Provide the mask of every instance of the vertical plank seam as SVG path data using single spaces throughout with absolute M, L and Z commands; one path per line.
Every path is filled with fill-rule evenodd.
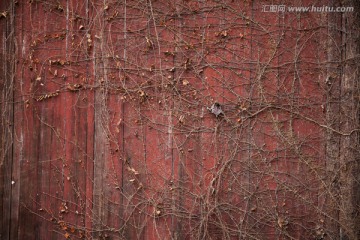
M 13 207 L 12 201 L 13 197 L 13 187 L 12 182 L 14 178 L 13 174 L 14 162 L 14 150 L 15 152 L 14 146 L 15 126 L 14 121 L 15 113 L 14 108 L 15 110 L 15 93 L 14 84 L 15 62 L 15 54 L 11 54 L 11 59 L 9 62 L 10 68 L 11 66 L 10 84 L 12 93 L 11 94 L 11 121 L 12 125 L 11 132 L 11 157 L 10 155 L 11 163 L 11 171 L 10 200 L 9 199 L 10 203 L 9 202 L 10 207 L 9 212 L 10 216 L 8 229 L 9 239 L 12 239 L 12 234 L 11 227 L 13 223 L 12 213 Z M 10 1 L 10 7 L 11 11 L 10 18 L 10 29 L 11 29 L 10 33 L 7 32 L 6 37 L 10 43 L 10 50 L 5 52 L 8 54 L 11 51 L 15 50 L 15 46 L 12 50 L 13 46 L 15 39 L 14 35 L 15 33 L 15 25 L 14 27 L 15 21 L 14 22 L 15 16 L 14 4 L 13 1 Z M 5 46 L 8 46 L 7 42 Z M 18 181 L 18 184 L 20 184 L 20 181 Z

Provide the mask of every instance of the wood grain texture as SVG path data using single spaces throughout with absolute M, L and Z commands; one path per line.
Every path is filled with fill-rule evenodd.
M 0 5 L 1 53 L 1 90 L 0 239 L 306 239 L 324 239 L 329 236 L 355 239 L 358 230 L 354 229 L 358 219 L 356 212 L 356 188 L 358 132 L 357 78 L 352 72 L 358 52 L 358 28 L 352 28 L 353 13 L 333 13 L 293 12 L 276 10 L 266 1 L 145 1 L 52 0 L 18 2 L 2 1 Z M 217 102 L 224 114 L 215 114 L 208 109 Z M 335 6 L 339 1 L 321 0 L 319 4 Z M 295 5 L 294 1 L 282 1 L 285 7 Z M 306 7 L 312 4 L 311 0 L 300 3 Z
M 17 182 L 18 178 L 14 178 L 12 169 L 13 167 L 13 139 L 14 127 L 13 123 L 14 115 L 13 116 L 14 110 L 13 106 L 14 98 L 14 87 L 13 83 L 14 77 L 15 60 L 14 53 L 15 49 L 14 32 L 14 18 L 13 14 L 14 8 L 13 4 L 9 1 L 2 1 L 0 4 L 0 10 L 3 14 L 0 23 L 1 34 L 0 47 L 0 57 L 1 61 L 0 70 L 0 108 L 2 112 L 0 122 L 1 122 L 0 135 L 1 135 L 0 142 L 0 213 L 1 217 L 0 224 L 0 239 L 11 239 L 11 230 L 12 224 L 17 225 L 16 211 L 17 211 L 16 201 L 12 201 L 12 195 L 18 188 L 13 184 Z

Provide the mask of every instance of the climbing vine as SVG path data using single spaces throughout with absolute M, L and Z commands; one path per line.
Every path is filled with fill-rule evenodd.
M 15 4 L 16 62 L 14 84 L 14 161 L 18 161 L 13 176 L 19 196 L 19 220 L 24 213 L 30 228 L 37 229 L 39 235 L 51 238 L 123 239 L 331 239 L 340 234 L 354 240 L 359 232 L 354 215 L 360 210 L 357 203 L 346 205 L 355 194 L 350 188 L 356 189 L 358 148 L 358 93 L 357 77 L 348 73 L 349 67 L 358 70 L 358 63 L 349 63 L 348 56 L 358 57 L 349 46 L 355 38 L 346 36 L 348 26 L 342 25 L 341 15 L 311 13 L 263 12 L 266 1 L 151 1 L 145 0 L 107 1 L 35 0 Z

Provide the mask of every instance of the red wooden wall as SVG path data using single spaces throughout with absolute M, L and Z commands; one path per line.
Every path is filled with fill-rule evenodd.
M 325 239 L 355 239 L 359 236 L 358 197 L 358 79 L 358 29 L 356 23 L 357 3 L 349 1 L 316 1 L 317 6 L 353 6 L 356 12 L 344 13 L 323 13 L 264 12 L 270 5 L 311 6 L 315 1 L 272 1 L 130 0 L 117 1 L 77 0 L 33 0 L 29 1 L 4 1 L 0 2 L 1 56 L 1 121 L 0 204 L 1 210 L 0 239 Z M 217 117 L 207 109 L 217 101 L 225 114 Z

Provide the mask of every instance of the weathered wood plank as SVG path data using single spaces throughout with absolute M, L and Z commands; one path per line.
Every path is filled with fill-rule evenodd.
M 360 168 L 359 151 L 360 138 L 359 137 L 360 117 L 359 113 L 360 109 L 359 105 L 360 81 L 360 64 L 358 60 L 360 52 L 360 18 L 359 13 L 360 9 L 360 5 L 358 1 L 346 1 L 345 4 L 354 7 L 354 12 L 347 12 L 342 15 L 342 28 L 344 31 L 342 35 L 342 43 L 344 47 L 342 53 L 342 60 L 344 64 L 342 69 L 340 90 L 341 92 L 341 105 L 339 111 L 339 129 L 345 134 L 341 136 L 339 144 L 340 148 L 339 161 L 341 171 L 339 177 L 339 192 L 340 196 L 339 207 L 339 220 L 341 225 L 339 235 L 341 239 L 360 239 L 360 210 L 359 206 L 360 194 L 359 172 Z
M 1 113 L 0 126 L 0 194 L 0 215 L 2 216 L 0 222 L 0 239 L 12 239 L 11 230 L 12 224 L 16 225 L 16 205 L 12 200 L 13 192 L 18 188 L 14 186 L 15 182 L 12 174 L 13 160 L 14 160 L 13 153 L 13 111 L 14 97 L 13 93 L 14 87 L 13 82 L 14 78 L 15 60 L 15 44 L 14 40 L 15 34 L 15 30 L 14 21 L 15 17 L 14 12 L 14 4 L 10 1 L 2 1 L 0 4 L 0 10 L 1 14 L 0 21 L 0 32 L 1 36 L 0 41 L 0 57 L 1 61 L 0 70 L 0 109 Z

